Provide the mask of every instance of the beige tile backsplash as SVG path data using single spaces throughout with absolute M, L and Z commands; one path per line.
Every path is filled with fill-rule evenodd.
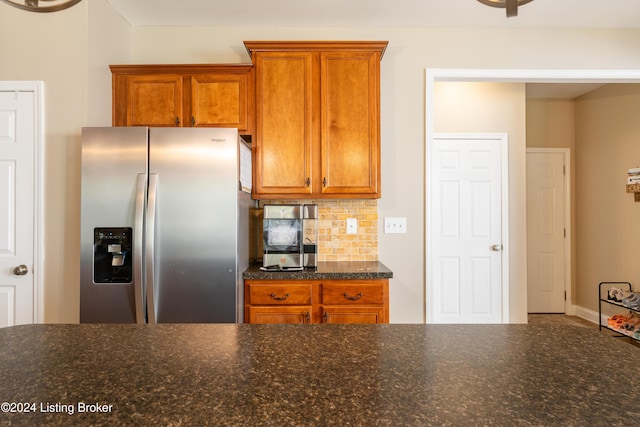
M 377 234 L 378 224 L 377 200 L 331 200 L 313 202 L 319 206 L 318 238 L 319 242 L 318 256 L 319 261 L 374 261 L 378 259 L 378 238 Z M 357 234 L 350 235 L 346 234 L 346 218 L 356 218 L 358 222 Z
M 378 261 L 378 217 L 377 200 L 297 200 L 285 202 L 289 204 L 318 204 L 318 261 Z M 350 235 L 346 234 L 346 218 L 356 218 L 358 222 L 357 234 Z M 261 207 L 265 204 L 278 202 L 260 202 Z

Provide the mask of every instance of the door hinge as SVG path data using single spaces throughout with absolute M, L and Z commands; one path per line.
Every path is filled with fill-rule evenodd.
M 563 165 L 563 175 L 566 175 L 566 167 L 567 166 Z
M 564 301 L 568 300 L 567 299 L 567 293 L 568 292 L 564 291 Z
M 564 238 L 568 237 L 567 236 L 567 231 L 565 227 L 563 230 Z

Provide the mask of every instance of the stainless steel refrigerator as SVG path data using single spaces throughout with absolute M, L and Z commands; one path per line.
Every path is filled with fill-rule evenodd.
M 245 146 L 236 129 L 200 128 L 95 127 L 82 129 L 81 237 L 80 321 L 84 323 L 230 323 L 242 321 L 243 299 L 242 273 L 249 263 L 250 180 L 250 150 Z

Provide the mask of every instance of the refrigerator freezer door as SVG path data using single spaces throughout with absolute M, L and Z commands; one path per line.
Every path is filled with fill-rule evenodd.
M 140 194 L 140 186 L 144 189 L 147 170 L 147 128 L 121 127 L 119 128 L 83 128 L 82 135 L 81 233 L 80 321 L 84 323 L 100 322 L 111 323 L 144 323 L 144 317 L 140 262 L 141 250 L 141 235 L 140 224 L 135 222 L 135 211 L 144 208 L 144 194 Z M 129 282 L 96 283 L 94 279 L 94 265 L 96 261 L 94 254 L 94 241 L 99 230 L 107 228 L 132 229 L 133 238 L 132 253 L 121 254 L 126 257 L 133 257 L 133 279 Z M 117 262 L 103 264 L 103 268 L 121 268 Z M 141 174 L 143 182 L 138 181 Z
M 157 174 L 157 188 L 155 204 L 155 250 L 154 266 L 155 320 L 160 323 L 187 323 L 236 322 L 237 289 L 238 219 L 239 178 L 238 173 L 238 135 L 235 129 L 194 128 L 187 131 L 181 128 L 150 128 L 150 174 Z

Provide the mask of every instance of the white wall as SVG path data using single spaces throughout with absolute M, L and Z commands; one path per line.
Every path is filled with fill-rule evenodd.
M 105 64 L 115 61 L 129 61 L 130 27 L 102 0 L 91 0 L 80 3 L 66 10 L 54 13 L 33 13 L 0 4 L 0 80 L 44 80 L 45 105 L 44 160 L 44 261 L 43 282 L 44 304 L 44 321 L 48 323 L 76 323 L 79 319 L 79 207 L 80 181 L 80 129 L 90 123 L 96 125 L 110 125 L 111 105 L 110 73 Z
M 390 294 L 392 322 L 422 322 L 424 318 L 424 162 L 425 68 L 615 69 L 640 68 L 640 31 L 588 30 L 537 30 L 381 28 L 372 29 L 342 28 L 228 28 L 132 27 L 130 42 L 127 25 L 101 0 L 84 1 L 66 11 L 50 14 L 28 13 L 0 4 L 0 80 L 45 80 L 46 106 L 46 242 L 45 320 L 49 322 L 73 322 L 78 320 L 79 278 L 79 136 L 82 125 L 110 123 L 111 79 L 106 70 L 109 63 L 142 63 L 249 62 L 242 40 L 291 39 L 346 40 L 389 40 L 389 46 L 381 63 L 382 198 L 379 203 L 379 217 L 407 216 L 409 233 L 405 235 L 379 235 L 379 258 L 394 271 Z M 515 176 L 524 176 L 524 171 L 513 170 Z
M 70 9 L 53 14 L 26 12 L 0 3 L 0 80 L 44 80 L 45 111 L 44 154 L 44 227 L 46 239 L 43 247 L 44 259 L 43 284 L 44 322 L 75 322 L 78 317 L 78 294 L 76 261 L 78 257 L 79 215 L 77 207 L 79 129 L 84 124 L 86 115 L 86 23 L 87 3 L 83 2 Z
M 87 67 L 87 121 L 86 126 L 111 126 L 111 85 L 104 82 L 111 82 L 111 73 L 107 64 L 130 63 L 132 55 L 131 42 L 131 26 L 103 0 L 92 0 L 88 15 Z

